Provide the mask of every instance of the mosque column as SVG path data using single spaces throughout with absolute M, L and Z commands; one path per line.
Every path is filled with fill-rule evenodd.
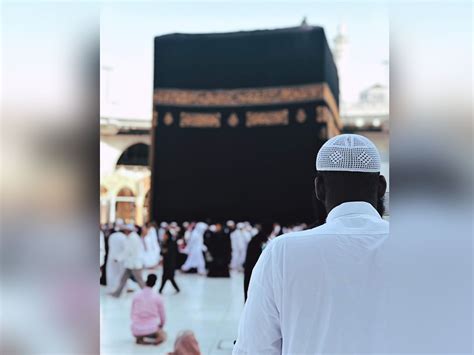
M 144 177 L 142 177 L 137 183 L 137 196 L 135 200 L 135 223 L 139 225 L 143 225 L 146 222 L 144 214 L 146 195 L 146 191 L 149 190 L 149 180 L 148 180 Z
M 110 197 L 109 202 L 109 222 L 111 223 L 115 222 L 116 216 L 116 202 L 115 197 Z
M 136 224 L 141 225 L 142 225 L 145 223 L 143 214 L 145 201 L 145 196 L 138 196 L 135 200 L 135 218 Z
M 102 198 L 100 200 L 100 224 L 104 224 L 109 222 L 109 215 L 110 215 L 109 211 L 109 207 L 108 203 L 109 203 L 108 199 Z

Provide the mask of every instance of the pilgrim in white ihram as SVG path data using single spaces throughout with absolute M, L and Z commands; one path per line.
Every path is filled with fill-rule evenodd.
M 245 230 L 245 224 L 242 222 L 237 223 L 237 228 L 232 232 L 230 236 L 231 240 L 232 253 L 230 266 L 232 270 L 237 270 L 242 271 L 242 266 L 245 260 L 247 246 L 249 241 L 248 234 Z
M 158 236 L 156 230 L 152 225 L 147 230 L 146 234 L 143 238 L 143 263 L 145 268 L 151 268 L 157 266 L 159 262 L 160 258 L 160 247 L 158 241 Z
M 205 262 L 203 252 L 205 249 L 203 236 L 207 228 L 207 224 L 203 222 L 196 223 L 196 225 L 190 236 L 186 247 L 183 251 L 188 255 L 186 260 L 184 264 L 181 269 L 184 271 L 188 271 L 192 268 L 196 268 L 199 274 L 205 274 L 206 271 L 205 266 Z
M 107 288 L 108 292 L 112 292 L 117 289 L 122 275 L 125 270 L 125 268 L 122 263 L 118 259 L 119 255 L 123 254 L 124 245 L 126 237 L 121 231 L 124 225 L 123 220 L 118 219 L 115 224 L 115 232 L 111 234 L 108 238 L 108 254 L 106 266 L 106 278 Z

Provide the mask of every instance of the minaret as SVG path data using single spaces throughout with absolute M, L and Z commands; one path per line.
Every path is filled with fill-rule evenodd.
M 300 26 L 303 27 L 308 27 L 307 17 L 305 16 L 304 16 L 301 22 Z
M 338 27 L 337 34 L 333 41 L 333 53 L 335 62 L 338 69 L 339 80 L 340 98 L 341 103 L 343 102 L 347 102 L 347 95 L 349 92 L 347 85 L 348 83 L 346 80 L 347 76 L 348 64 L 348 47 L 349 39 L 348 41 L 347 30 L 345 24 L 340 24 Z
M 344 54 L 347 48 L 348 39 L 347 36 L 347 29 L 345 24 L 340 24 L 337 30 L 337 34 L 334 39 L 334 58 L 337 64 L 338 65 L 339 65 L 339 61 L 344 57 Z
M 300 27 L 301 28 L 307 30 L 311 28 L 311 26 L 309 24 L 306 16 L 304 16 L 301 22 Z

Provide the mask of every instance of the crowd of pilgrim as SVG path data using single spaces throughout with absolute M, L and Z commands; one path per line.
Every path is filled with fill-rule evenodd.
M 251 273 L 260 255 L 268 242 L 279 235 L 293 231 L 298 231 L 308 228 L 305 224 L 281 227 L 278 223 L 252 224 L 248 222 L 240 222 L 228 221 L 224 223 L 186 222 L 179 224 L 175 222 L 168 223 L 162 222 L 159 226 L 152 222 L 141 226 L 125 223 L 119 218 L 115 223 L 102 225 L 100 229 L 100 252 L 101 284 L 106 287 L 108 296 L 119 298 L 123 291 L 134 292 L 131 314 L 131 330 L 136 339 L 137 344 L 160 344 L 167 338 L 164 329 L 167 315 L 160 295 L 169 280 L 177 293 L 181 291 L 175 279 L 175 272 L 194 273 L 209 277 L 231 277 L 231 269 L 235 272 L 244 272 L 244 294 L 246 300 Z M 178 337 L 176 343 L 198 350 L 197 342 L 192 332 L 185 332 Z M 153 289 L 158 286 L 156 273 L 161 270 L 161 281 L 156 293 Z

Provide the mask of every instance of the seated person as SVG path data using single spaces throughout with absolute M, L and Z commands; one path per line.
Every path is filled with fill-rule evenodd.
M 132 333 L 136 338 L 136 343 L 138 344 L 157 345 L 166 340 L 166 334 L 163 329 L 166 318 L 163 302 L 160 295 L 153 291 L 153 288 L 156 283 L 157 277 L 155 274 L 149 274 L 146 281 L 146 286 L 135 295 L 132 302 L 131 318 L 132 322 L 131 327 Z

